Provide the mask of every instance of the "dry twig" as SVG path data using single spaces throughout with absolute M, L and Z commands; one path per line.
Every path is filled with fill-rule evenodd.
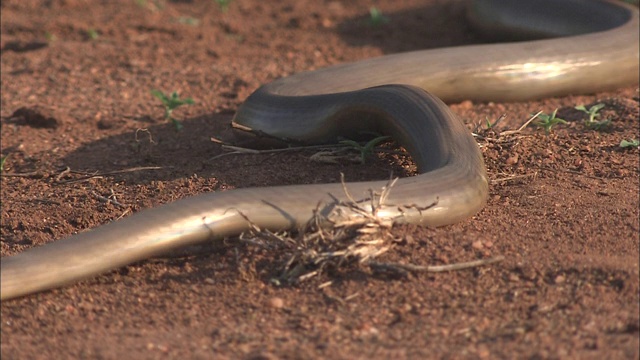
M 241 236 L 243 242 L 267 248 L 269 243 L 274 247 L 287 247 L 292 250 L 281 271 L 280 278 L 272 280 L 277 284 L 286 283 L 299 283 L 324 273 L 329 268 L 337 268 L 349 265 L 362 265 L 378 271 L 382 269 L 399 271 L 432 272 L 451 271 L 486 265 L 502 260 L 502 257 L 491 258 L 456 264 L 436 266 L 424 266 L 409 264 L 382 263 L 373 260 L 395 247 L 401 240 L 394 237 L 390 230 L 395 220 L 378 216 L 379 209 L 390 205 L 385 203 L 397 179 L 392 179 L 378 192 L 371 190 L 365 199 L 357 200 L 350 193 L 342 177 L 343 190 L 347 200 L 342 202 L 336 198 L 329 215 L 321 215 L 323 207 L 319 204 L 314 211 L 314 215 L 305 226 L 292 238 L 290 233 L 278 234 L 263 229 L 252 223 L 248 217 L 241 213 L 249 225 L 251 230 Z M 424 207 L 410 205 L 397 208 L 414 208 L 420 211 L 428 210 L 430 206 Z M 319 288 L 330 286 L 332 282 L 324 282 Z

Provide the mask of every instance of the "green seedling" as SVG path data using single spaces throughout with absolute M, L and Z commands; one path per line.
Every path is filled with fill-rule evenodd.
M 48 31 L 44 34 L 46 40 L 49 42 L 52 42 L 57 40 L 57 39 L 56 35 Z
M 592 129 L 598 131 L 604 130 L 611 126 L 611 120 L 609 119 L 603 119 L 605 120 L 596 121 L 588 122 L 590 121 L 585 121 L 585 126 L 590 129 Z
M 584 105 L 579 105 L 575 107 L 575 109 L 583 112 L 587 114 L 588 114 L 589 118 L 588 121 L 592 122 L 596 120 L 595 119 L 600 117 L 600 114 L 598 113 L 601 109 L 605 107 L 605 104 L 601 103 L 592 106 L 587 110 Z
M 601 114 L 597 113 L 606 106 L 602 102 L 592 106 L 587 110 L 584 105 L 580 105 L 575 107 L 575 109 L 583 112 L 588 115 L 588 119 L 585 120 L 585 126 L 590 129 L 598 130 L 603 130 L 611 125 L 611 119 L 599 120 L 595 120 L 600 118 Z
M 136 5 L 142 8 L 148 9 L 152 11 L 154 11 L 163 10 L 165 6 L 164 1 L 165 0 L 152 0 L 151 4 L 146 0 L 135 0 Z
M 2 172 L 4 171 L 4 167 L 5 163 L 9 156 L 9 153 L 8 155 L 1 157 L 0 158 L 0 172 Z
M 342 144 L 348 145 L 354 149 L 360 152 L 361 164 L 365 164 L 367 157 L 373 154 L 373 150 L 375 146 L 386 140 L 390 138 L 389 136 L 381 136 L 373 139 L 368 142 L 364 145 L 352 140 L 344 140 L 339 142 Z
M 377 7 L 373 6 L 369 9 L 370 14 L 369 23 L 373 26 L 379 26 L 385 24 L 389 22 L 389 19 L 385 16 L 383 14 Z
M 622 148 L 631 148 L 633 147 L 637 148 L 640 146 L 640 142 L 638 139 L 628 140 L 623 139 L 620 143 L 619 146 Z
M 487 130 L 491 130 L 500 122 L 506 118 L 506 114 L 503 114 L 500 116 L 492 123 L 489 117 L 485 117 L 485 121 Z
M 485 117 L 486 129 L 488 130 L 492 129 L 493 125 L 494 125 L 488 117 Z
M 93 29 L 89 29 L 88 31 L 87 29 L 87 36 L 92 40 L 97 40 L 99 37 L 100 36 L 97 30 Z
M 166 95 L 159 90 L 154 89 L 151 92 L 152 95 L 157 98 L 163 103 L 165 110 L 165 114 L 164 116 L 166 120 L 171 120 L 171 121 L 179 132 L 183 127 L 181 123 L 172 116 L 173 110 L 183 105 L 190 105 L 195 103 L 193 99 L 191 98 L 180 99 L 177 92 L 174 91 L 170 96 Z
M 228 10 L 228 8 L 232 0 L 214 0 L 219 6 L 222 12 L 227 12 Z
M 192 26 L 197 26 L 200 24 L 200 20 L 197 19 L 192 17 L 186 16 L 181 16 L 174 19 L 179 23 Z
M 556 116 L 558 109 L 555 109 L 551 115 L 546 114 L 541 112 L 538 116 L 538 120 L 533 123 L 536 126 L 544 128 L 546 133 L 548 134 L 551 132 L 551 128 L 557 124 L 568 124 L 564 119 L 558 118 Z
M 489 117 L 485 117 L 484 126 L 482 122 L 478 123 L 472 131 L 473 136 L 483 138 L 486 134 L 492 133 L 497 135 L 499 132 L 495 129 L 499 122 L 500 122 L 506 118 L 506 114 L 502 114 L 502 115 L 492 122 Z

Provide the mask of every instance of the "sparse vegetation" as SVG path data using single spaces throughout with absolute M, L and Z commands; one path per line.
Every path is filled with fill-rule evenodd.
M 380 136 L 371 140 L 364 145 L 352 140 L 344 140 L 339 142 L 342 144 L 349 145 L 354 149 L 360 152 L 361 163 L 365 165 L 366 158 L 372 154 L 375 146 L 389 139 L 389 136 Z
M 9 156 L 9 153 L 8 155 L 0 157 L 0 172 L 3 172 L 4 170 L 4 166 L 6 161 Z
M 230 4 L 232 0 L 214 0 L 219 6 L 222 12 L 227 12 Z
M 97 40 L 100 36 L 98 31 L 92 28 L 88 30 L 87 31 L 87 35 L 90 40 Z
M 492 121 L 487 117 L 485 117 L 485 125 L 487 130 L 488 130 L 492 129 L 494 124 L 490 122 Z
M 175 21 L 182 24 L 192 26 L 197 26 L 200 24 L 200 20 L 199 19 L 188 16 L 182 16 L 175 18 Z
M 592 106 L 587 110 L 585 106 L 583 105 L 579 105 L 575 107 L 575 109 L 583 112 L 589 115 L 589 117 L 588 121 L 590 121 L 591 122 L 600 117 L 599 111 L 606 106 L 602 103 L 598 103 L 598 104 Z
M 588 119 L 586 119 L 584 123 L 587 128 L 600 131 L 605 129 L 611 125 L 611 120 L 607 118 L 603 120 L 597 120 L 602 115 L 598 112 L 606 105 L 602 103 L 597 104 L 592 106 L 588 109 L 583 105 L 576 106 L 575 109 L 583 112 L 588 115 Z
M 163 103 L 165 110 L 164 116 L 166 120 L 170 120 L 174 125 L 178 131 L 183 128 L 182 124 L 172 116 L 173 110 L 183 105 L 190 105 L 195 103 L 193 99 L 191 98 L 180 99 L 177 92 L 175 91 L 169 96 L 165 95 L 162 91 L 155 89 L 151 91 L 152 95 L 157 98 Z
M 379 26 L 385 24 L 389 22 L 389 19 L 385 16 L 383 14 L 377 7 L 373 6 L 369 9 L 370 14 L 369 23 L 369 24 L 373 26 Z
M 46 31 L 44 35 L 47 42 L 52 42 L 57 40 L 57 39 L 56 35 L 48 31 Z
M 155 11 L 164 9 L 165 5 L 164 0 L 152 0 L 152 5 L 149 4 L 147 0 L 135 0 L 136 5 L 142 8 L 146 8 L 150 10 Z
M 501 116 L 496 119 L 492 124 L 491 120 L 487 117 L 485 117 L 485 122 L 486 130 L 491 130 L 499 123 L 506 118 L 506 114 L 502 114 Z
M 539 113 L 537 117 L 539 119 L 533 122 L 534 125 L 544 128 L 546 133 L 549 134 L 551 131 L 552 127 L 558 124 L 568 124 L 564 119 L 558 118 L 556 116 L 558 109 L 555 109 L 550 115 L 543 113 Z

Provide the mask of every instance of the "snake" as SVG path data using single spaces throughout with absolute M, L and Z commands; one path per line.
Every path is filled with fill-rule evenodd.
M 478 0 L 467 3 L 468 22 L 485 35 L 511 41 L 399 53 L 292 75 L 262 86 L 248 97 L 235 114 L 232 123 L 274 137 L 311 143 L 324 143 L 365 131 L 389 135 L 412 156 L 417 168 L 418 175 L 400 178 L 389 190 L 384 203 L 377 209 L 376 216 L 397 223 L 410 223 L 433 227 L 456 223 L 475 215 L 485 206 L 489 192 L 488 177 L 480 150 L 471 133 L 445 103 L 464 100 L 485 101 L 521 101 L 568 94 L 590 93 L 638 84 L 639 64 L 638 8 L 624 3 L 601 0 Z M 356 201 L 367 201 L 375 189 L 385 189 L 389 181 L 354 182 L 247 188 L 206 193 L 136 213 L 126 218 L 1 259 L 1 297 L 3 301 L 59 287 L 182 247 L 239 235 L 253 225 L 275 231 L 297 229 L 319 213 L 328 214 L 349 198 L 346 189 Z

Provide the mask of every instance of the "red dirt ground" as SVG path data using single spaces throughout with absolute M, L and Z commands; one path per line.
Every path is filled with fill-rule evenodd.
M 633 87 L 607 93 L 547 99 L 528 103 L 471 103 L 451 104 L 469 125 L 508 114 L 499 129 L 513 129 L 525 122 L 531 112 L 559 110 L 559 116 L 571 121 L 548 134 L 530 127 L 512 142 L 481 142 L 491 182 L 489 205 L 475 217 L 456 225 L 435 229 L 402 226 L 393 230 L 396 236 L 407 239 L 380 260 L 434 266 L 501 255 L 505 261 L 488 266 L 450 273 L 383 276 L 357 268 L 338 270 L 295 286 L 276 287 L 272 282 L 284 260 L 281 255 L 247 245 L 230 245 L 196 256 L 149 260 L 64 288 L 2 303 L 1 347 L 3 359 L 48 358 L 235 358 L 258 359 L 295 358 L 589 358 L 639 358 L 639 176 L 638 149 L 620 149 L 621 139 L 639 139 L 639 89 Z M 1 1 L 1 94 L 2 156 L 8 156 L 2 178 L 1 256 L 8 256 L 114 220 L 127 214 L 199 193 L 254 186 L 337 181 L 342 171 L 348 180 L 387 178 L 389 169 L 402 173 L 403 163 L 384 157 L 367 165 L 346 163 L 335 165 L 310 162 L 311 151 L 261 155 L 235 155 L 209 160 L 223 150 L 209 139 L 222 131 L 241 102 L 262 83 L 297 72 L 402 51 L 479 42 L 468 28 L 459 2 L 427 1 L 232 1 L 226 13 L 213 1 L 83 1 Z M 149 91 L 156 88 L 194 98 L 196 104 L 175 110 L 185 127 L 179 133 L 163 118 L 163 109 Z M 574 105 L 605 103 L 603 114 L 613 119 L 611 127 L 603 132 L 586 129 Z M 390 20 L 379 27 L 368 24 L 368 8 L 374 3 Z M 161 168 L 101 176 L 82 181 L 83 175 L 152 166 Z M 100 200 L 114 193 L 122 207 Z M 318 286 L 331 279 L 333 284 L 322 289 Z

